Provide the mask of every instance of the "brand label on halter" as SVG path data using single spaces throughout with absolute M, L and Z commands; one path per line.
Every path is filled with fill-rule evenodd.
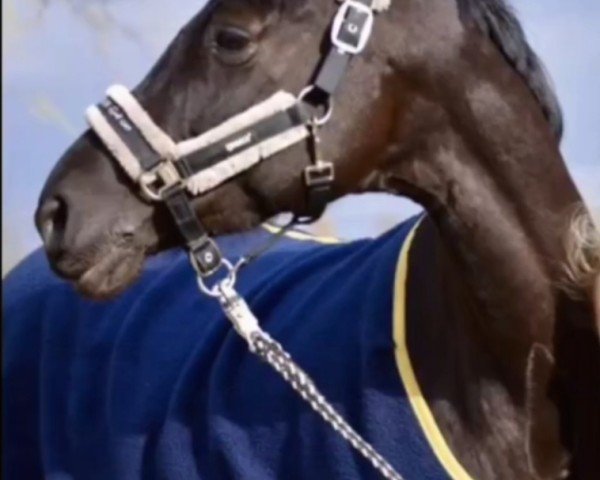
M 249 132 L 244 135 L 230 142 L 225 145 L 225 149 L 229 152 L 236 150 L 250 143 L 251 143 L 253 137 L 252 132 Z
M 102 103 L 102 105 L 105 109 L 105 111 L 109 116 L 113 118 L 116 123 L 124 130 L 129 132 L 133 130 L 133 126 L 127 119 L 123 111 L 120 107 L 110 100 L 107 100 Z
M 93 122 L 90 124 L 122 165 L 130 165 L 124 169 L 135 179 L 137 170 L 150 171 L 162 162 L 161 156 L 148 142 L 124 109 L 109 98 L 102 102 L 97 107 L 98 113 L 107 123 L 103 126 Z

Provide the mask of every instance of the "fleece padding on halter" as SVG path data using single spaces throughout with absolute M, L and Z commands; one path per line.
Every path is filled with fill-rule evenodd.
M 164 158 L 172 160 L 176 158 L 176 144 L 161 128 L 156 125 L 150 116 L 126 87 L 119 85 L 114 85 L 108 88 L 106 94 L 125 111 L 127 115 L 135 124 L 151 147 Z
M 298 104 L 296 97 L 287 92 L 279 91 L 266 100 L 254 106 L 197 137 L 176 143 L 156 124 L 135 98 L 124 86 L 112 86 L 107 91 L 108 101 L 100 106 L 90 106 L 86 113 L 88 122 L 123 168 L 134 181 L 139 182 L 143 173 L 148 170 L 140 164 L 140 151 L 133 151 L 133 143 L 137 146 L 136 150 L 150 148 L 157 153 L 161 160 L 172 161 L 177 165 L 178 161 L 210 147 L 248 129 L 271 117 L 291 109 Z M 251 168 L 261 161 L 308 137 L 309 132 L 303 121 L 290 124 L 284 131 L 273 131 L 272 135 L 261 138 L 259 142 L 248 142 L 247 148 L 243 148 L 245 144 L 241 138 L 241 149 L 239 143 L 233 142 L 235 148 L 231 148 L 231 155 L 183 180 L 190 194 L 199 195 L 217 187 L 229 179 Z M 226 143 L 223 147 L 229 149 L 230 145 Z M 140 134 L 144 141 L 139 140 Z
M 305 125 L 298 125 L 239 152 L 212 167 L 206 169 L 191 177 L 187 183 L 189 191 L 195 195 L 199 195 L 218 186 L 230 178 L 252 167 L 262 160 L 271 156 L 307 138 L 309 133 Z M 198 137 L 181 142 L 177 146 L 177 158 L 183 158 L 217 143 L 236 133 L 241 132 L 278 113 L 288 110 L 297 103 L 296 97 L 290 93 L 283 91 L 279 91 L 266 100 L 233 117 Z
M 391 5 L 391 0 L 373 0 L 371 6 L 372 10 L 376 12 L 381 12 L 387 10 L 388 10 Z
M 86 111 L 86 118 L 90 126 L 99 137 L 112 155 L 134 182 L 138 182 L 142 174 L 144 173 L 138 160 L 135 155 L 121 138 L 98 107 L 94 105 L 89 107 Z

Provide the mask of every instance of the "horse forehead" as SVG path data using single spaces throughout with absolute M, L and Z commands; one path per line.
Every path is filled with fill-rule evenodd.
M 248 2 L 241 2 L 237 0 L 233 2 L 225 0 L 225 2 L 218 5 L 213 18 L 216 23 L 226 22 L 227 23 L 239 24 L 257 33 L 262 25 L 266 15 L 275 9 L 266 7 L 258 8 L 254 5 Z

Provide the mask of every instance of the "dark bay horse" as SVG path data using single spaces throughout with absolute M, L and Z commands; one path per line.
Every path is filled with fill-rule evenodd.
M 322 131 L 323 154 L 336 165 L 335 195 L 376 190 L 411 197 L 429 212 L 417 233 L 411 253 L 409 288 L 411 328 L 408 340 L 419 381 L 450 448 L 475 479 L 597 479 L 600 469 L 600 346 L 594 323 L 591 279 L 598 273 L 598 252 L 582 239 L 597 235 L 589 221 L 573 236 L 572 219 L 583 202 L 558 151 L 562 127 L 560 108 L 539 61 L 527 43 L 519 23 L 503 0 L 393 0 L 388 11 L 378 18 L 367 52 L 353 62 L 335 99 L 335 118 Z M 208 130 L 281 88 L 297 92 L 311 81 L 336 4 L 333 0 L 214 0 L 185 27 L 134 94 L 159 125 L 176 141 Z M 181 243 L 164 207 L 146 202 L 93 133 L 87 132 L 65 153 L 44 188 L 36 218 L 53 269 L 91 297 L 110 298 L 125 290 L 135 279 L 146 256 Z M 296 145 L 194 201 L 195 211 L 213 234 L 245 230 L 280 212 L 305 213 L 306 205 L 301 176 L 309 156 L 304 145 Z M 570 261 L 573 251 L 593 268 L 584 275 Z

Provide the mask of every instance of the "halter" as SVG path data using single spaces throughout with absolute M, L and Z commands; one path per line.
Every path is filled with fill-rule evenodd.
M 304 169 L 303 179 L 306 190 L 308 215 L 301 219 L 295 218 L 287 228 L 297 222 L 306 223 L 319 219 L 332 197 L 332 187 L 335 176 L 333 163 L 323 160 L 319 148 L 319 129 L 331 119 L 333 111 L 333 97 L 353 57 L 363 52 L 371 35 L 375 13 L 387 9 L 391 0 L 344 0 L 338 8 L 331 27 L 329 51 L 317 69 L 314 82 L 303 89 L 297 96 L 285 91 L 278 91 L 269 98 L 200 135 L 177 143 L 157 125 L 132 94 L 124 86 L 111 86 L 103 103 L 87 108 L 86 117 L 91 127 L 131 179 L 138 184 L 147 200 L 165 202 L 187 246 L 192 264 L 196 272 L 199 289 L 208 296 L 216 298 L 236 330 L 248 343 L 250 350 L 271 365 L 312 407 L 386 478 L 396 480 L 403 479 L 384 458 L 350 426 L 325 399 L 307 374 L 298 367 L 284 349 L 260 328 L 258 321 L 244 300 L 235 290 L 237 272 L 245 260 L 234 265 L 224 257 L 194 212 L 191 203 L 193 197 L 204 195 L 271 156 L 303 141 L 310 141 L 311 164 Z M 224 267 L 227 276 L 208 286 L 207 281 Z M 320 116 L 313 113 L 319 107 L 324 111 Z
M 371 35 L 375 12 L 387 9 L 390 0 L 345 0 L 339 7 L 332 24 L 330 35 L 331 46 L 316 73 L 314 82 L 296 95 L 281 90 L 269 98 L 200 135 L 177 143 L 157 125 L 127 88 L 119 85 L 109 87 L 105 102 L 87 109 L 86 115 L 89 124 L 130 178 L 138 184 L 143 195 L 151 201 L 162 201 L 167 205 L 190 252 L 195 268 L 203 277 L 213 275 L 222 265 L 223 257 L 194 212 L 191 203 L 192 197 L 203 195 L 264 160 L 298 143 L 309 140 L 311 145 L 311 165 L 305 168 L 303 179 L 306 190 L 307 215 L 303 220 L 303 224 L 319 219 L 332 197 L 332 187 L 335 176 L 334 165 L 320 158 L 318 130 L 331 119 L 333 108 L 333 96 L 343 77 L 352 57 L 363 51 Z M 316 106 L 324 108 L 322 116 L 313 115 Z M 319 98 L 320 105 L 315 105 L 314 97 Z

